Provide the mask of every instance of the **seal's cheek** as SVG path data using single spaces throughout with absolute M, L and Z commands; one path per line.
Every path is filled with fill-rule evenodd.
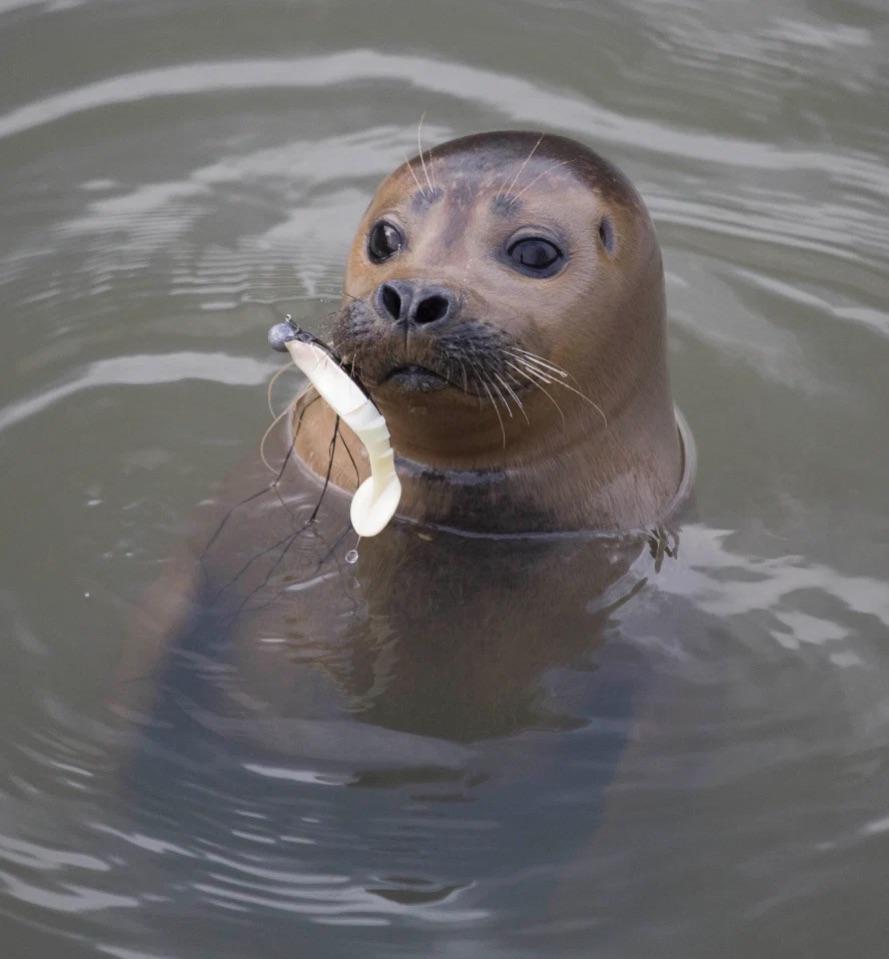
M 607 295 L 611 278 L 601 275 L 597 265 L 588 258 L 578 256 L 567 263 L 558 275 L 547 277 L 534 277 L 502 270 L 489 290 L 485 290 L 489 301 L 496 304 L 502 311 L 529 317 L 546 317 L 557 320 L 569 313 L 580 311 L 602 291 Z
M 344 278 L 344 290 L 348 298 L 368 299 L 379 284 L 386 276 L 386 270 L 368 264 L 353 250 L 348 260 Z

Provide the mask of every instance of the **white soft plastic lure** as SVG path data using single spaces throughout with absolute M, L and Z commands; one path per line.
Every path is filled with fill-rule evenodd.
M 371 474 L 358 488 L 352 500 L 350 514 L 352 526 L 360 537 L 371 537 L 381 532 L 395 514 L 401 495 L 401 485 L 395 470 L 394 455 L 386 422 L 375 404 L 346 372 L 327 347 L 309 333 L 287 322 L 274 325 L 269 332 L 269 343 L 276 351 L 288 351 L 296 366 L 304 373 L 320 396 L 359 438 L 367 451 Z

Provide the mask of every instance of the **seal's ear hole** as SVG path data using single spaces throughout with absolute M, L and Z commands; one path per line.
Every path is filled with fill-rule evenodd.
M 609 254 L 613 254 L 615 247 L 615 232 L 612 222 L 609 217 L 605 216 L 600 221 L 598 231 L 599 239 Z

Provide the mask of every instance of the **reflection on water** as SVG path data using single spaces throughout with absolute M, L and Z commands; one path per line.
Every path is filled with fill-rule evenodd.
M 882 0 L 596 4 L 534 0 L 425 7 L 268 2 L 220 10 L 197 1 L 180 4 L 0 1 L 0 190 L 2 557 L 0 925 L 6 955 L 279 956 L 625 956 L 882 955 L 885 938 L 881 893 L 887 829 L 885 641 L 889 628 L 886 412 L 889 356 L 886 97 L 889 14 Z M 231 630 L 208 615 L 179 625 L 178 642 L 160 651 L 144 641 L 146 589 L 159 582 L 198 505 L 253 448 L 266 424 L 264 384 L 276 365 L 264 346 L 265 329 L 287 311 L 316 330 L 336 304 L 345 249 L 376 181 L 414 148 L 421 113 L 428 143 L 487 128 L 541 126 L 588 141 L 628 171 L 650 204 L 667 262 L 674 389 L 701 448 L 696 514 L 681 531 L 679 556 L 657 567 L 646 546 L 610 552 L 600 544 L 470 544 L 403 531 L 362 547 L 357 567 L 342 563 L 346 540 L 315 570 L 328 527 L 269 582 L 272 601 Z M 226 556 L 281 522 L 280 502 L 240 518 Z M 148 621 L 177 616 L 173 589 L 152 593 Z

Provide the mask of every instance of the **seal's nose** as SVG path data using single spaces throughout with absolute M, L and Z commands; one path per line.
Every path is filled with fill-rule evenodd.
M 453 292 L 443 287 L 423 285 L 407 281 L 390 281 L 380 285 L 375 295 L 375 305 L 380 316 L 395 322 L 401 322 L 419 326 L 439 322 L 455 315 L 457 306 L 457 298 Z

